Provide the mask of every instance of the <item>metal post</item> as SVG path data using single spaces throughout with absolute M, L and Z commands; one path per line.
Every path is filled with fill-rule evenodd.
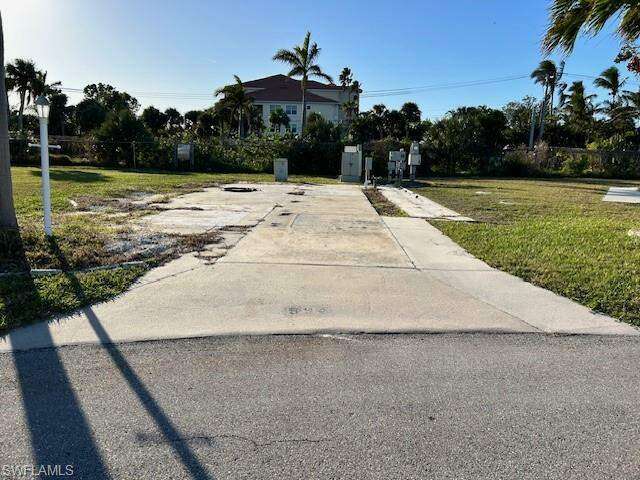
M 48 131 L 48 120 L 45 118 L 40 118 L 40 132 L 41 162 L 42 194 L 43 198 L 44 220 L 44 231 L 47 236 L 52 236 L 52 231 L 51 206 L 50 189 L 49 160 Z
M 529 150 L 533 149 L 534 144 L 535 124 L 536 119 L 535 110 L 535 104 L 532 105 L 531 120 L 531 124 L 529 140 Z

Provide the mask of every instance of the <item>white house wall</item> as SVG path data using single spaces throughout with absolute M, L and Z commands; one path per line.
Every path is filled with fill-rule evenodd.
M 286 105 L 297 105 L 297 115 L 289 114 L 290 125 L 296 125 L 296 132 L 300 132 L 302 121 L 302 103 L 288 102 L 273 102 L 255 101 L 254 105 L 262 105 L 262 119 L 265 127 L 269 128 L 270 106 L 276 105 L 286 112 Z M 306 104 L 308 106 L 307 115 L 312 112 L 322 115 L 325 119 L 334 123 L 339 123 L 342 119 L 342 110 L 337 103 L 318 103 L 310 102 Z

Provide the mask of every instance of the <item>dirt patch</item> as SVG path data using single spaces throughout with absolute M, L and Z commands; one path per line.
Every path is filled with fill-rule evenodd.
M 406 217 L 408 215 L 393 203 L 386 199 L 382 193 L 377 189 L 364 189 L 363 192 L 371 204 L 379 215 L 384 216 Z
M 192 252 L 202 252 L 207 245 L 219 243 L 221 239 L 219 232 L 213 231 L 197 234 L 181 235 L 131 230 L 126 232 L 121 232 L 105 245 L 105 252 L 109 257 L 118 262 L 145 261 L 153 265 L 158 265 L 184 254 Z
M 158 210 L 158 207 L 145 203 L 134 197 L 101 197 L 85 195 L 76 198 L 72 204 L 77 211 L 86 212 L 102 213 L 121 212 L 130 212 L 142 210 Z

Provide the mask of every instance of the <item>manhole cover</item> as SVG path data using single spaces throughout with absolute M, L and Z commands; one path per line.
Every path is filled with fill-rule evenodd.
M 254 192 L 257 191 L 257 188 L 249 187 L 240 187 L 232 186 L 230 187 L 224 187 L 223 191 L 242 193 Z

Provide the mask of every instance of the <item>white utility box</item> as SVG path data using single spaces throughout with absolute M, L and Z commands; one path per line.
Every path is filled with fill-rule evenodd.
M 408 165 L 411 166 L 417 166 L 421 164 L 421 157 L 419 147 L 419 143 L 414 141 L 411 145 L 410 151 L 408 159 Z
M 356 146 L 345 146 L 342 154 L 340 182 L 360 182 L 360 178 L 362 173 L 362 148 L 361 144 Z
M 278 158 L 274 160 L 274 169 L 275 181 L 284 182 L 288 180 L 288 158 Z

